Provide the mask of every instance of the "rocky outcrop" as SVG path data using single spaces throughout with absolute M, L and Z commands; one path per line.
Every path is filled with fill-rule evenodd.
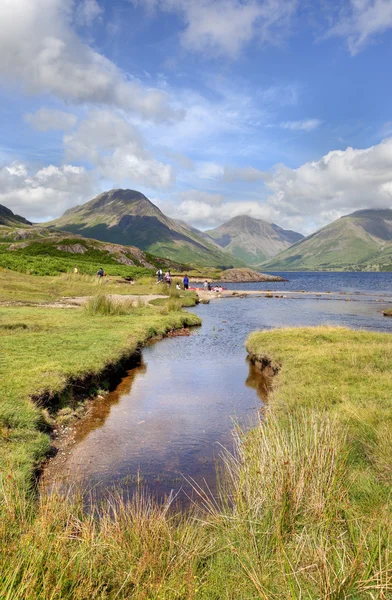
M 74 254 L 83 254 L 87 252 L 87 248 L 80 244 L 73 244 L 71 245 L 61 245 L 57 246 L 57 250 Z
M 275 276 L 267 274 L 260 273 L 252 269 L 246 268 L 235 268 L 233 269 L 228 269 L 220 273 L 219 280 L 223 282 L 239 282 L 237 283 L 245 282 L 277 282 L 288 281 L 283 278 L 279 276 Z

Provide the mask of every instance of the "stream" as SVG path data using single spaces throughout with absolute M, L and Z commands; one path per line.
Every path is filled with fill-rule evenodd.
M 223 447 L 231 450 L 233 446 L 233 429 L 238 426 L 246 431 L 256 423 L 266 397 L 265 382 L 247 359 L 244 343 L 249 333 L 255 330 L 286 326 L 330 324 L 392 332 L 392 320 L 382 316 L 382 310 L 391 306 L 392 297 L 381 296 L 373 291 L 370 296 L 353 295 L 350 302 L 335 294 L 329 298 L 311 297 L 270 299 L 257 297 L 216 299 L 208 305 L 200 305 L 190 310 L 202 318 L 203 326 L 193 329 L 189 337 L 167 338 L 144 347 L 140 364 L 126 373 L 113 393 L 94 401 L 86 417 L 76 425 L 71 446 L 54 458 L 49 468 L 49 482 L 60 480 L 65 485 L 80 483 L 95 498 L 101 498 L 114 488 L 130 495 L 140 486 L 159 500 L 174 492 L 184 503 L 193 490 L 189 479 L 216 494 L 216 470 Z

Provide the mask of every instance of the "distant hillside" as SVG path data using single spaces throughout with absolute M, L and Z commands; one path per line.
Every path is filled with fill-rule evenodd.
M 16 226 L 31 225 L 31 223 L 22 217 L 14 214 L 11 210 L 4 206 L 0 204 L 0 225 L 7 226 Z
M 271 260 L 262 263 L 262 269 L 275 271 L 300 270 L 392 270 L 392 210 L 388 209 L 382 210 L 370 209 L 358 211 L 346 216 L 342 217 L 284 251 Z
M 242 265 L 241 261 L 235 259 L 221 250 L 211 241 L 206 240 L 198 231 L 168 217 L 144 195 L 137 191 L 116 189 L 102 194 L 83 205 L 75 207 L 69 210 L 60 218 L 47 224 L 54 227 L 80 234 L 86 237 L 119 244 L 136 246 L 155 255 L 183 263 L 225 267 Z
M 136 247 L 119 245 L 106 243 L 69 233 L 36 226 L 20 228 L 0 226 L 0 267 L 37 275 L 56 275 L 62 272 L 72 271 L 74 267 L 78 266 L 80 273 L 95 274 L 101 266 L 109 275 L 136 276 L 152 273 L 151 269 L 155 270 L 159 266 L 182 270 L 183 265 L 174 262 L 148 255 Z
M 291 246 L 299 240 L 303 239 L 302 235 L 293 231 L 285 230 L 274 224 L 271 224 L 264 221 L 243 215 L 236 217 L 216 228 L 205 232 L 209 236 L 221 247 L 248 265 L 256 265 L 265 260 L 276 255 L 281 251 Z

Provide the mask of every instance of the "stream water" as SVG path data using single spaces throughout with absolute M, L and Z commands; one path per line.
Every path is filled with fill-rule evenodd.
M 54 459 L 54 468 L 67 484 L 82 481 L 85 488 L 100 496 L 115 487 L 131 494 L 139 484 L 159 499 L 174 491 L 184 498 L 190 493 L 189 477 L 216 492 L 216 465 L 223 447 L 231 449 L 233 445 L 233 428 L 238 425 L 246 430 L 257 420 L 264 398 L 265 389 L 261 377 L 247 360 L 244 343 L 250 331 L 277 327 L 328 324 L 392 332 L 392 319 L 382 316 L 382 310 L 392 306 L 392 274 L 381 274 L 365 288 L 351 279 L 349 302 L 346 295 L 332 293 L 330 297 L 301 296 L 273 299 L 256 297 L 217 299 L 206 305 L 200 305 L 190 310 L 202 318 L 203 326 L 194 330 L 190 336 L 165 339 L 144 348 L 141 364 L 128 372 L 114 392 L 95 401 L 89 414 L 76 428 L 72 449 Z M 337 274 L 343 281 L 328 281 L 323 290 L 344 290 L 344 274 Z M 304 279 L 301 286 L 290 283 L 291 289 L 305 289 Z M 260 285 L 265 289 L 264 284 L 247 284 L 251 290 Z

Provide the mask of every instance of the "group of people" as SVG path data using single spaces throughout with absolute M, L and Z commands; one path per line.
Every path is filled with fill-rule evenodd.
M 171 286 L 172 279 L 171 274 L 169 269 L 163 276 L 163 272 L 161 268 L 159 268 L 156 273 L 157 277 L 157 284 L 161 283 L 165 283 L 169 286 Z M 189 279 L 187 273 L 183 279 L 183 289 L 188 291 L 189 287 Z M 181 288 L 179 283 L 176 284 L 176 289 L 180 290 Z

